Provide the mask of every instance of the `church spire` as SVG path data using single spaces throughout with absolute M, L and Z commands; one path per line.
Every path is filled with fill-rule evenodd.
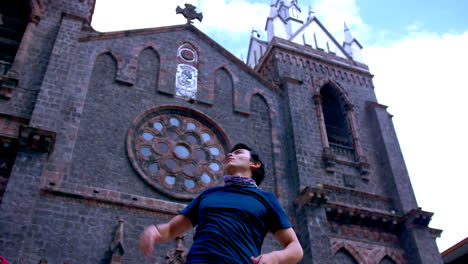
M 345 39 L 343 45 L 344 50 L 351 56 L 353 60 L 360 62 L 364 62 L 363 60 L 362 51 L 362 47 L 358 41 L 353 37 L 345 21 L 344 23 L 344 29 Z
M 309 20 L 314 18 L 315 14 L 315 12 L 313 10 L 311 5 L 309 5 L 309 8 L 307 21 L 309 21 Z
M 290 39 L 304 23 L 299 19 L 301 11 L 298 5 L 297 0 L 282 1 L 278 0 L 276 1 L 272 0 L 270 7 L 270 14 L 267 20 L 265 29 L 267 32 L 267 37 L 269 42 L 273 37 L 277 37 L 285 39 Z
M 352 36 L 350 31 L 348 27 L 347 26 L 346 22 L 344 22 L 344 29 L 345 39 L 345 43 L 350 43 L 355 39 Z

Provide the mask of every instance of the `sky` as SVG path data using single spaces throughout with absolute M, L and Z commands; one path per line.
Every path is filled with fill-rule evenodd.
M 352 34 L 363 47 L 364 58 L 374 76 L 373 81 L 379 103 L 389 106 L 387 110 L 391 114 L 419 206 L 425 211 L 434 212 L 430 227 L 444 230 L 441 237 L 436 240 L 441 253 L 468 236 L 468 220 L 467 199 L 468 174 L 463 166 L 468 153 L 468 113 L 466 100 L 468 93 L 468 18 L 465 14 L 468 9 L 468 1 L 454 0 L 397 0 L 387 1 L 365 0 L 297 0 L 302 12 L 302 20 L 305 21 L 310 5 L 318 18 L 340 44 L 344 40 L 343 23 L 347 24 Z M 131 0 L 97 0 L 92 25 L 95 30 L 105 32 L 183 24 L 187 21 L 180 15 L 175 14 L 176 5 L 184 7 L 184 3 L 192 3 L 203 16 L 203 22 L 195 21 L 194 25 L 237 57 L 246 59 L 251 30 L 256 29 L 262 39 L 266 40 L 265 23 L 270 10 L 270 0 Z

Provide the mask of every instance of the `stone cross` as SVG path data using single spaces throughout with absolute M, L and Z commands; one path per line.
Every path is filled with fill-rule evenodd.
M 192 21 L 192 20 L 197 19 L 201 22 L 203 18 L 203 16 L 201 12 L 199 13 L 195 11 L 195 6 L 186 3 L 184 8 L 183 9 L 179 6 L 177 6 L 176 10 L 176 14 L 181 14 L 187 19 L 187 23 L 190 24 L 194 23 Z

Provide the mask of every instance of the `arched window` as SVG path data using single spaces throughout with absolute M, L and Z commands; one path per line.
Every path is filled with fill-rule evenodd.
M 393 261 L 390 257 L 386 256 L 378 263 L 381 264 L 395 264 L 397 263 Z
M 184 99 L 189 100 L 196 99 L 198 82 L 198 54 L 196 49 L 189 43 L 185 43 L 179 47 L 177 53 L 178 62 L 177 66 L 176 79 L 176 96 Z
M 320 92 L 322 103 L 322 108 L 328 141 L 331 150 L 337 154 L 341 154 L 347 156 L 354 157 L 354 149 L 351 134 L 346 116 L 346 111 L 339 98 L 333 90 L 331 85 L 327 84 L 322 88 Z
M 333 256 L 333 263 L 336 264 L 358 264 L 358 263 L 353 257 L 346 249 L 342 248 Z
M 316 85 L 321 88 L 317 90 L 313 97 L 316 107 L 323 150 L 322 154 L 327 172 L 335 172 L 334 166 L 337 160 L 355 163 L 360 172 L 362 180 L 368 180 L 369 168 L 369 164 L 363 153 L 358 134 L 356 122 L 354 118 L 353 107 L 346 93 L 339 84 L 331 80 L 320 80 Z
M 0 3 L 0 74 L 5 74 L 10 67 L 15 57 L 20 44 L 29 19 L 30 7 L 27 0 L 2 0 Z

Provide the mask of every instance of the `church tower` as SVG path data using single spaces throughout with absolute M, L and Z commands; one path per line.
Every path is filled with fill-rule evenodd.
M 257 33 L 252 34 L 246 63 L 262 76 L 272 82 L 279 85 L 284 94 L 287 123 L 287 132 L 294 147 L 290 177 L 294 181 L 297 194 L 294 199 L 301 242 L 305 247 L 304 263 L 330 264 L 335 263 L 442 263 L 434 239 L 441 231 L 429 228 L 428 224 L 433 214 L 418 207 L 392 122 L 392 116 L 386 111 L 387 107 L 377 102 L 371 73 L 362 56 L 362 46 L 352 35 L 348 27 L 344 23 L 344 42 L 341 46 L 319 20 L 310 7 L 306 21 L 300 21 L 301 13 L 297 1 L 272 1 L 270 14 L 266 22 L 267 41 L 260 39 Z

